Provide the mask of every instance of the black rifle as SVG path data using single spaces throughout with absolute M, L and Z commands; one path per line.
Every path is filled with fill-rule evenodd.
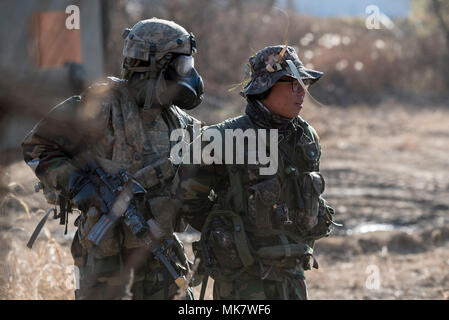
M 137 181 L 128 175 L 124 169 L 121 169 L 117 175 L 108 174 L 91 158 L 86 162 L 89 171 L 94 174 L 99 178 L 100 182 L 97 189 L 109 210 L 107 214 L 102 215 L 98 222 L 92 228 L 89 233 L 87 238 L 96 245 L 98 245 L 106 232 L 122 217 L 125 217 L 125 222 L 135 220 L 131 229 L 134 235 L 141 239 L 154 255 L 157 260 L 165 267 L 173 278 L 177 286 L 181 288 L 185 286 L 186 280 L 184 276 L 180 276 L 167 258 L 164 253 L 173 246 L 173 240 L 161 240 L 159 236 L 160 229 L 154 219 L 146 221 L 142 215 L 130 201 L 137 195 L 142 195 L 146 193 L 145 188 Z

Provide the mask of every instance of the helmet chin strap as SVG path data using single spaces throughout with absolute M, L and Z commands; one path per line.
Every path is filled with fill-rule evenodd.
M 153 43 L 150 47 L 150 63 L 149 78 L 146 91 L 146 96 L 144 105 L 144 109 L 150 109 L 153 103 L 155 95 L 156 86 L 157 82 L 158 70 L 156 62 L 156 47 Z
M 167 106 L 171 105 L 171 100 L 170 98 L 168 102 L 167 99 L 167 85 L 165 80 L 164 79 L 164 74 L 166 69 L 165 68 L 160 71 L 157 81 L 155 85 L 155 97 L 158 103 L 163 106 Z M 161 92 L 162 94 L 162 99 L 161 96 Z

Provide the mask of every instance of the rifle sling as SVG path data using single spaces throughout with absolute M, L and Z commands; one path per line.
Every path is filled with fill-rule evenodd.
M 36 227 L 29 240 L 27 244 L 27 246 L 30 250 L 31 249 L 40 232 L 48 219 L 49 216 L 52 211 L 55 211 L 56 213 L 56 209 L 55 208 L 51 208 L 41 220 Z

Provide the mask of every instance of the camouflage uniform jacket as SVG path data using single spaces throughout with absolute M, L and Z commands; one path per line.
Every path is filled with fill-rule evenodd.
M 196 120 L 174 105 L 169 108 L 151 108 L 148 112 L 138 107 L 127 86 L 126 81 L 110 77 L 106 82 L 93 85 L 81 96 L 73 96 L 52 109 L 46 117 L 36 125 L 25 138 L 22 144 L 24 159 L 35 171 L 36 175 L 43 184 L 45 193 L 50 197 L 53 191 L 64 194 L 70 173 L 77 169 L 76 156 L 87 150 L 94 155 L 105 171 L 113 171 L 117 168 L 125 168 L 132 175 L 161 158 L 168 160 L 171 144 L 169 140 L 171 130 L 179 128 L 190 128 Z M 149 198 L 164 201 L 157 201 L 153 203 L 170 203 L 171 195 L 168 186 L 172 177 L 170 173 L 161 172 L 168 179 L 155 185 L 152 181 L 147 181 L 145 174 L 139 180 L 145 187 L 152 186 L 148 193 Z M 95 252 L 95 257 L 99 259 L 118 254 L 119 246 L 111 228 L 106 234 Z M 99 217 L 92 218 L 82 213 L 75 223 L 79 227 L 78 232 L 79 240 L 86 250 L 92 246 L 85 238 L 89 230 Z M 125 248 L 133 248 L 142 246 L 141 242 L 123 225 Z M 168 229 L 183 231 L 182 220 L 173 218 Z M 171 209 L 160 206 L 153 211 L 165 213 Z
M 179 171 L 180 181 L 178 196 L 182 203 L 182 211 L 184 216 L 191 225 L 200 230 L 209 250 L 208 255 L 213 259 L 209 260 L 213 278 L 223 280 L 261 278 L 275 280 L 279 280 L 283 271 L 302 276 L 304 269 L 310 269 L 311 248 L 314 240 L 329 234 L 329 220 L 333 211 L 320 196 L 324 190 L 324 179 L 318 171 L 321 148 L 316 131 L 299 116 L 292 120 L 274 115 L 256 101 L 249 101 L 246 111 L 247 114 L 203 129 L 203 135 L 207 130 L 216 129 L 225 137 L 224 129 L 278 129 L 279 153 L 279 163 L 276 175 L 260 175 L 259 170 L 261 166 L 256 164 L 246 164 L 183 165 Z M 246 231 L 247 253 L 239 247 L 239 235 L 234 231 L 242 228 Z M 213 214 L 216 210 L 233 212 L 228 220 L 223 214 Z M 235 219 L 241 219 L 242 226 L 236 226 Z M 301 252 L 295 256 L 295 251 L 299 247 Z M 311 247 L 307 249 L 303 245 L 307 244 Z M 275 252 L 277 247 L 281 252 Z M 214 277 L 214 267 L 217 271 Z M 265 274 L 268 269 L 273 270 Z

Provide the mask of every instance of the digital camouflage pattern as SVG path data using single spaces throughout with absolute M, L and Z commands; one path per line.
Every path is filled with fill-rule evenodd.
M 153 18 L 140 21 L 131 29 L 126 29 L 122 35 L 125 40 L 123 51 L 122 77 L 145 92 L 145 100 L 144 107 L 149 110 L 154 102 L 164 105 L 170 105 L 175 101 L 180 108 L 189 109 L 196 107 L 202 101 L 203 81 L 195 69 L 179 83 L 182 89 L 173 86 L 176 81 L 168 65 L 179 55 L 190 56 L 196 52 L 196 43 L 194 35 L 172 21 Z M 182 87 L 186 87 L 189 94 L 192 90 L 191 95 L 199 95 L 191 99 L 186 99 L 186 94 Z
M 108 77 L 108 82 L 96 84 L 88 89 L 84 95 L 71 97 L 57 106 L 27 135 L 22 144 L 24 159 L 35 171 L 36 175 L 43 184 L 47 195 L 54 191 L 62 195 L 67 194 L 67 185 L 70 172 L 78 169 L 77 156 L 88 150 L 107 172 L 114 173 L 119 168 L 125 168 L 131 174 L 135 174 L 142 185 L 150 187 L 144 201 L 149 204 L 153 216 L 167 229 L 170 234 L 174 231 L 183 232 L 186 226 L 176 215 L 176 204 L 169 190 L 174 168 L 168 171 L 167 163 L 171 146 L 169 135 L 172 130 L 179 128 L 190 129 L 197 121 L 175 106 L 167 107 L 156 106 L 147 111 L 139 107 L 126 81 Z M 123 222 L 108 231 L 98 246 L 94 247 L 86 238 L 90 228 L 99 220 L 99 215 L 91 215 L 84 212 L 74 221 L 78 229 L 72 244 L 72 253 L 75 264 L 80 270 L 81 289 L 75 292 L 78 299 L 114 299 L 123 297 L 123 282 L 134 280 L 131 292 L 134 299 L 162 299 L 166 296 L 173 297 L 178 289 L 169 278 L 166 272 Z M 181 243 L 175 240 L 175 245 L 170 254 L 171 258 L 178 262 L 178 272 L 184 274 L 189 270 L 188 262 Z M 146 170 L 162 159 L 167 159 L 157 170 Z M 146 219 L 150 219 L 150 211 L 145 211 Z M 169 286 L 164 282 L 169 281 Z
M 224 144 L 225 129 L 278 129 L 279 137 L 278 172 L 273 175 L 259 175 L 261 165 L 245 164 L 180 165 L 177 198 L 182 202 L 181 211 L 185 219 L 194 227 L 202 232 L 201 241 L 193 246 L 195 254 L 202 260 L 202 271 L 214 278 L 214 299 L 308 299 L 304 271 L 318 266 L 313 256 L 314 241 L 329 235 L 332 229 L 334 211 L 321 196 L 324 191 L 324 179 L 319 172 L 321 149 L 318 135 L 314 129 L 299 116 L 291 120 L 272 113 L 259 101 L 253 99 L 250 95 L 261 93 L 272 87 L 282 75 L 293 75 L 285 69 L 286 65 L 281 61 L 278 71 L 273 71 L 283 46 L 265 48 L 249 60 L 252 67 L 252 80 L 245 89 L 247 100 L 246 115 L 227 120 L 221 123 L 203 128 L 203 135 L 209 130 L 219 130 Z M 288 46 L 283 57 L 293 59 L 301 75 L 315 82 L 323 73 L 304 68 L 292 48 Z M 226 158 L 226 149 L 223 143 L 222 158 Z M 247 140 L 244 152 L 248 151 Z
M 214 283 L 213 298 L 217 300 L 277 300 L 281 299 L 288 300 L 308 300 L 307 291 L 305 279 L 297 276 L 284 278 L 285 282 L 257 279 L 252 279 L 244 281 L 235 281 L 231 282 L 225 281 L 219 281 Z
M 145 61 L 150 61 L 150 49 L 153 45 L 156 53 L 156 60 L 160 59 L 168 53 L 175 53 L 189 55 L 195 52 L 194 39 L 193 35 L 188 33 L 185 29 L 172 21 L 163 20 L 161 19 L 154 18 L 140 21 L 131 29 L 127 29 L 124 34 L 125 38 L 125 44 L 123 50 L 123 56 Z
M 125 80 L 110 77 L 106 82 L 94 84 L 83 95 L 71 97 L 57 106 L 27 135 L 22 144 L 24 159 L 34 171 L 44 187 L 44 193 L 48 201 L 55 204 L 60 199 L 69 200 L 68 180 L 72 173 L 85 169 L 81 157 L 90 153 L 107 173 L 116 174 L 119 169 L 126 169 L 148 192 L 134 202 L 146 220 L 153 218 L 168 239 L 174 239 L 174 246 L 166 252 L 167 258 L 175 264 L 178 274 L 187 274 L 189 266 L 182 244 L 172 232 L 183 232 L 186 226 L 177 214 L 177 204 L 171 192 L 172 181 L 176 169 L 169 160 L 170 152 L 173 143 L 169 141 L 171 130 L 186 129 L 191 133 L 193 125 L 200 123 L 173 104 L 167 97 L 164 101 L 153 99 L 155 88 L 161 96 L 165 93 L 160 79 L 166 66 L 176 54 L 192 55 L 196 50 L 194 36 L 174 22 L 154 18 L 138 22 L 132 29 L 126 29 L 123 35 L 125 42 L 123 52 L 124 58 L 123 67 Z M 80 289 L 75 292 L 77 299 L 113 299 L 122 298 L 125 292 L 124 287 L 132 283 L 130 294 L 136 299 L 161 299 L 174 296 L 177 288 L 166 271 L 124 223 L 122 218 L 116 227 L 108 230 L 97 247 L 86 238 L 90 230 L 100 218 L 98 212 L 90 211 L 81 213 L 74 222 L 78 229 L 72 244 L 72 256 L 80 271 Z M 192 298 L 191 290 L 187 289 L 187 298 Z
M 305 198 L 298 194 L 293 185 L 292 177 L 285 173 L 287 168 L 293 164 L 303 172 L 313 172 L 319 169 L 319 160 L 321 150 L 316 132 L 299 117 L 288 131 L 282 144 L 295 146 L 296 154 L 292 159 L 280 151 L 278 174 L 271 176 L 260 176 L 258 165 L 182 165 L 179 172 L 180 182 L 178 190 L 178 198 L 183 204 L 181 210 L 184 218 L 195 228 L 203 232 L 202 238 L 206 243 L 213 261 L 208 267 L 215 284 L 214 299 L 304 299 L 307 295 L 304 277 L 304 268 L 308 268 L 311 250 L 314 240 L 323 236 L 317 229 L 324 227 L 318 215 L 325 215 L 324 199 L 320 200 L 321 191 Z M 207 218 L 217 210 L 222 209 L 237 213 L 242 217 L 249 248 L 255 262 L 246 267 L 242 260 L 242 255 L 236 243 L 235 225 L 232 219 L 218 215 L 211 220 L 209 227 L 205 228 Z M 244 130 L 257 127 L 248 114 L 213 126 L 205 127 L 203 133 L 211 129 L 218 129 L 224 137 L 224 129 L 239 128 Z M 322 203 L 322 209 L 310 210 L 298 206 L 298 196 L 304 201 Z M 305 159 L 301 146 L 309 146 L 312 142 L 315 146 L 313 150 L 314 158 Z M 216 196 L 216 201 L 210 201 L 211 188 Z M 292 244 L 301 244 L 299 252 Z M 291 256 L 285 256 L 286 250 L 291 252 Z M 303 249 L 302 243 L 310 246 Z M 202 253 L 196 253 L 203 259 Z M 321 179 L 315 183 L 322 183 Z
M 287 132 L 283 143 L 295 146 L 297 154 L 292 159 L 281 151 L 279 171 L 275 176 L 259 176 L 259 165 L 182 165 L 179 173 L 180 181 L 178 197 L 182 203 L 182 214 L 192 226 L 203 232 L 202 238 L 206 243 L 213 261 L 208 268 L 215 281 L 214 298 L 219 299 L 284 299 L 304 299 L 307 295 L 304 278 L 304 269 L 311 263 L 309 254 L 314 240 L 326 235 L 321 232 L 328 227 L 320 216 L 327 213 L 324 199 L 320 198 L 322 187 L 316 194 L 312 189 L 308 190 L 312 195 L 302 197 L 294 187 L 291 177 L 284 172 L 293 164 L 303 172 L 313 172 L 319 170 L 319 159 L 321 152 L 318 136 L 314 130 L 298 117 Z M 242 254 L 236 244 L 236 226 L 233 219 L 220 214 L 211 219 L 209 227 L 205 227 L 207 219 L 215 212 L 222 209 L 237 213 L 241 216 L 254 263 L 248 266 L 242 261 Z M 248 114 L 216 125 L 204 128 L 204 132 L 211 129 L 218 129 L 224 137 L 224 129 L 239 128 L 244 130 L 251 127 L 257 127 Z M 298 196 L 307 203 L 313 202 L 323 207 L 313 210 L 298 206 Z M 308 155 L 314 154 L 313 158 L 306 159 L 300 146 L 305 146 L 311 150 Z M 309 248 L 299 250 L 291 244 L 308 244 Z M 317 178 L 315 184 L 323 186 L 322 178 Z M 212 188 L 217 199 L 210 202 Z M 285 250 L 292 252 L 290 257 L 285 257 Z M 312 142 L 316 148 L 310 147 Z M 198 254 L 204 260 L 204 255 Z
M 313 70 L 305 67 L 299 58 L 293 47 L 279 45 L 277 46 L 269 46 L 259 51 L 249 59 L 249 64 L 247 64 L 247 72 L 249 72 L 251 79 L 242 92 L 245 96 L 250 95 L 254 95 L 262 93 L 273 87 L 276 82 L 283 76 L 296 77 L 287 64 L 286 60 L 291 60 L 297 68 L 297 69 L 302 80 L 309 79 L 311 84 L 319 80 L 323 73 L 319 71 Z

